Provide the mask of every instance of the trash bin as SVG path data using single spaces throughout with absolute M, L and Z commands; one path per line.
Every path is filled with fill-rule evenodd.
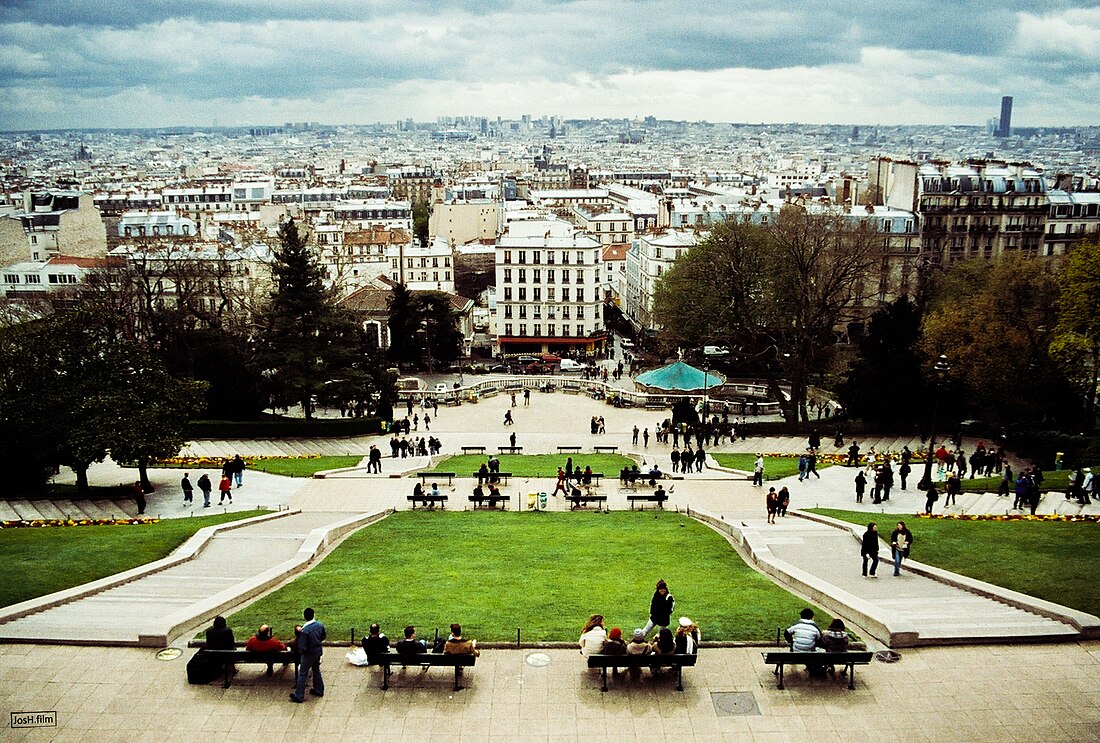
M 536 510 L 537 501 L 538 497 L 538 493 L 534 492 L 529 492 L 527 496 L 527 506 L 528 510 Z
M 1055 467 L 1056 471 L 1061 471 L 1063 468 L 1063 460 L 1065 453 L 1063 452 L 1056 452 L 1055 459 Z
M 540 492 L 538 495 L 539 506 L 541 510 L 546 510 L 547 507 L 548 495 L 546 492 Z

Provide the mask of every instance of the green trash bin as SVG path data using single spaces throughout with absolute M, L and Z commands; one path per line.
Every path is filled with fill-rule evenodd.
M 1056 452 L 1055 459 L 1055 470 L 1060 472 L 1063 468 L 1063 464 L 1064 452 Z

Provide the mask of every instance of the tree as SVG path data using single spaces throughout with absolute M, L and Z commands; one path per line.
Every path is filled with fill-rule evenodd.
M 413 219 L 414 235 L 421 245 L 427 246 L 429 239 L 429 226 L 430 208 L 426 200 L 413 204 Z
M 836 327 L 842 327 L 852 309 L 868 297 L 863 281 L 875 266 L 882 247 L 881 236 L 866 222 L 855 223 L 835 214 L 811 214 L 798 207 L 786 207 L 771 226 L 757 226 L 740 219 L 718 225 L 707 238 L 678 262 L 659 282 L 654 293 L 654 313 L 668 344 L 697 346 L 713 343 L 728 345 L 742 362 L 755 361 L 787 421 L 810 420 L 806 405 L 810 376 L 823 367 L 837 338 Z
M 1057 322 L 1050 348 L 1051 355 L 1062 367 L 1067 376 L 1078 388 L 1085 401 L 1085 424 L 1090 431 L 1096 424 L 1098 385 L 1100 381 L 1100 240 L 1079 244 L 1066 258 L 1059 281 L 1060 289 L 1057 307 Z
M 975 260 L 953 266 L 943 277 L 923 322 L 921 346 L 927 369 L 941 353 L 947 355 L 950 365 L 949 381 L 962 387 L 967 413 L 982 420 L 1010 426 L 1073 426 L 1078 422 L 1081 408 L 1061 367 L 1050 357 L 1049 350 L 1057 322 L 1058 280 L 1054 262 L 1021 255 L 1007 255 L 993 261 Z
M 850 366 L 845 379 L 838 389 L 840 400 L 849 416 L 859 419 L 897 424 L 927 422 L 929 395 L 922 370 L 922 357 L 918 347 L 922 315 L 920 309 L 906 297 L 902 297 L 876 311 L 869 320 L 867 331 L 857 342 L 859 357 Z
M 458 358 L 462 347 L 462 337 L 458 327 L 457 316 L 446 293 L 431 291 L 411 293 L 404 285 L 400 284 L 394 288 L 390 301 L 389 325 L 390 339 L 389 357 L 396 363 L 417 363 L 430 359 L 434 363 L 448 364 Z
M 371 364 L 380 368 L 380 359 L 365 356 L 363 333 L 349 313 L 334 304 L 332 294 L 325 289 L 321 270 L 291 219 L 280 228 L 280 245 L 273 270 L 276 280 L 276 287 L 264 318 L 265 333 L 261 336 L 263 367 L 266 371 L 273 403 L 279 405 L 300 404 L 307 419 L 311 419 L 315 402 L 346 407 L 354 401 L 363 401 L 364 368 Z M 375 370 L 371 379 L 382 380 L 381 371 Z
M 189 414 L 200 401 L 202 384 L 172 377 L 158 359 L 123 334 L 124 318 L 97 307 L 79 306 L 72 310 L 0 332 L 0 425 L 11 440 L 4 448 L 6 471 L 20 471 L 19 479 L 25 486 L 44 483 L 43 464 L 65 464 L 75 470 L 79 492 L 88 491 L 87 471 L 92 462 L 102 461 L 109 451 L 121 460 L 135 454 L 144 459 L 175 454 L 179 449 Z M 11 458 L 29 456 L 25 463 Z

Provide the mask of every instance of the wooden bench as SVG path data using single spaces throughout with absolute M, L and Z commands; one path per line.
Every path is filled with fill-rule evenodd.
M 484 454 L 486 450 L 486 446 L 462 446 L 461 449 L 464 454 Z
M 419 654 L 382 653 L 368 655 L 368 664 L 383 666 L 383 682 L 381 688 L 386 691 L 389 687 L 388 680 L 392 672 L 391 666 L 454 667 L 454 690 L 457 691 L 463 688 L 459 683 L 462 667 L 471 667 L 475 665 L 477 656 L 462 654 L 447 654 L 425 653 Z
M 421 472 L 416 475 L 424 484 L 428 481 L 443 478 L 447 478 L 447 483 L 449 486 L 453 484 L 453 479 L 457 474 L 453 472 Z
M 501 502 L 501 510 L 506 510 L 506 503 L 510 502 L 510 495 L 502 495 L 495 496 L 486 495 L 480 496 L 472 495 L 468 496 L 468 500 L 473 503 L 475 509 L 484 505 L 487 500 L 488 503 L 488 509 L 495 509 L 497 502 Z
M 645 404 L 645 408 L 650 409 L 666 409 L 669 407 L 666 403 L 648 402 Z
M 774 651 L 762 653 L 765 664 L 777 666 L 776 673 L 778 677 L 778 689 L 784 689 L 784 665 L 791 665 L 830 666 L 841 665 L 846 667 L 848 678 L 848 689 L 854 689 L 854 665 L 869 665 L 874 654 L 869 651 L 828 652 L 810 652 Z
M 298 671 L 299 655 L 296 651 L 290 650 L 261 653 L 244 650 L 219 650 L 203 649 L 198 652 L 214 663 L 222 665 L 224 674 L 223 688 L 229 688 L 235 664 L 256 663 L 267 665 L 294 663 L 296 676 Z
M 508 479 L 513 476 L 511 472 L 490 472 L 484 475 L 479 472 L 474 472 L 470 475 L 480 481 L 495 482 L 499 482 L 502 480 L 507 484 Z
M 523 446 L 502 446 L 498 448 L 499 453 L 515 454 L 519 453 L 523 450 Z
M 437 502 L 440 504 L 441 509 L 445 510 L 445 504 L 448 499 L 448 495 L 442 495 L 436 496 L 429 494 L 425 494 L 421 496 L 411 495 L 406 498 L 412 505 L 414 511 L 418 502 L 432 510 Z
M 611 445 L 602 445 L 600 446 L 594 446 L 593 448 L 596 453 L 616 453 L 619 447 Z
M 598 504 L 606 503 L 607 497 L 602 495 L 570 495 L 565 498 L 572 503 L 570 510 L 575 510 L 590 502 L 594 502 Z
M 580 453 L 582 449 L 582 446 L 558 446 L 557 449 L 560 453 Z
M 579 478 L 575 476 L 573 477 L 573 481 L 581 484 L 590 484 L 599 487 L 601 481 L 604 477 L 604 473 L 592 473 L 586 477 L 590 478 L 590 483 L 583 483 L 586 476 L 583 472 Z
M 652 654 L 642 655 L 615 655 L 593 654 L 588 657 L 588 668 L 596 668 L 601 669 L 601 691 L 607 692 L 607 668 L 648 668 L 652 670 L 657 669 L 671 667 L 676 669 L 677 691 L 683 691 L 682 680 L 682 668 L 686 666 L 696 666 L 698 655 L 692 654 L 656 655 Z
M 565 384 L 560 387 L 561 391 L 567 394 L 571 394 L 576 395 L 580 393 L 581 388 L 577 385 Z
M 627 496 L 627 499 L 630 504 L 632 510 L 634 510 L 637 503 L 642 502 L 652 502 L 657 504 L 659 508 L 663 510 L 663 504 L 668 498 L 667 494 L 665 495 L 659 496 L 655 494 L 646 494 L 640 495 L 636 494 Z M 641 509 L 644 510 L 644 505 Z

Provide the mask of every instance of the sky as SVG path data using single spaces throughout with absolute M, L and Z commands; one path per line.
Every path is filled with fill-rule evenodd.
M 1001 95 L 1014 95 L 1013 126 L 1064 126 L 1100 124 L 1100 2 L 1049 0 L 707 0 L 269 0 L 0 0 L 0 129 L 259 125 L 298 121 L 349 124 L 468 115 L 514 118 L 524 114 L 585 118 L 645 117 L 710 121 L 881 124 L 983 124 L 999 114 Z

